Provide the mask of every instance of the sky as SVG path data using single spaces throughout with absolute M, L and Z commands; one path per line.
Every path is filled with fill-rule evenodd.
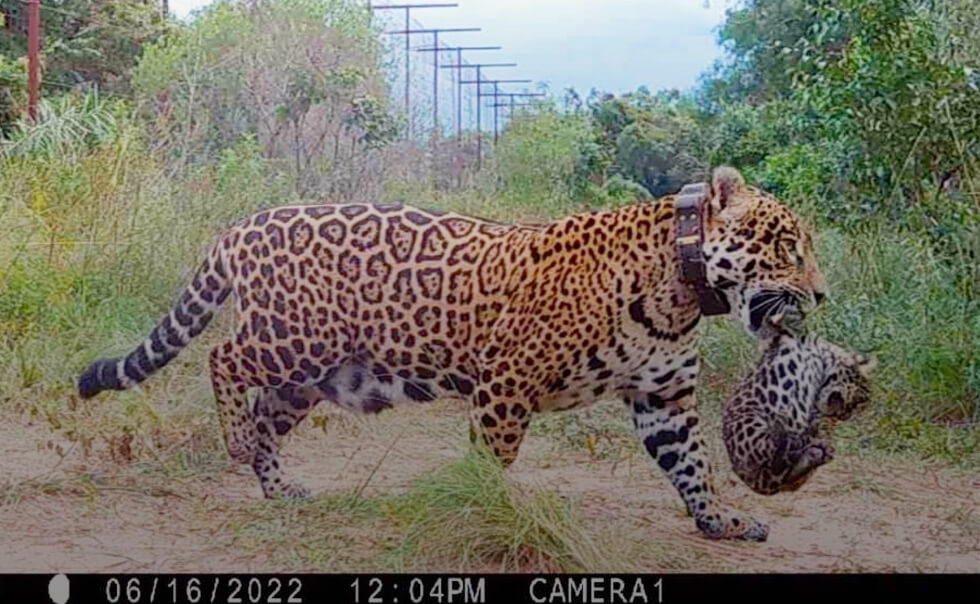
M 685 89 L 695 84 L 700 73 L 723 55 L 716 42 L 717 29 L 733 0 L 456 0 L 458 7 L 415 10 L 411 15 L 426 28 L 463 27 L 481 27 L 481 32 L 445 34 L 439 37 L 448 45 L 501 45 L 503 50 L 468 54 L 468 61 L 518 62 L 518 67 L 494 72 L 495 77 L 524 78 L 547 83 L 554 92 L 572 86 L 584 96 L 593 87 L 605 92 L 622 93 L 644 85 L 653 90 L 668 88 Z M 211 0 L 169 0 L 173 14 L 183 17 Z M 416 0 L 375 0 L 375 4 L 421 3 Z

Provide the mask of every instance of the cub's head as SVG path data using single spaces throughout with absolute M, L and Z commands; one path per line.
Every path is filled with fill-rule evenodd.
M 867 407 L 870 400 L 870 377 L 877 365 L 877 360 L 873 355 L 857 352 L 850 352 L 828 342 L 823 342 L 824 347 L 829 351 L 830 356 L 828 360 L 824 379 L 817 391 L 815 405 L 821 416 L 828 418 L 833 421 L 845 420 Z
M 814 256 L 811 231 L 794 213 L 775 198 L 745 183 L 741 175 L 731 167 L 719 167 L 714 171 L 709 199 L 704 206 L 704 251 L 708 281 L 726 295 L 732 309 L 731 314 L 751 333 L 756 336 L 769 316 L 791 305 L 804 312 L 822 301 L 828 288 Z
M 871 354 L 850 351 L 820 337 L 807 333 L 802 314 L 796 308 L 788 307 L 787 309 L 767 316 L 757 334 L 764 349 L 777 356 L 782 347 L 787 345 L 799 355 L 819 358 L 823 367 L 822 378 L 814 396 L 813 403 L 819 415 L 832 421 L 845 420 L 866 407 L 870 400 L 870 378 L 877 366 L 877 359 Z

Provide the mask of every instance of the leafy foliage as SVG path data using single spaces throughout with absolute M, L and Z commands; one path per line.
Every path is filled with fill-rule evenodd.
M 493 153 L 493 170 L 499 179 L 497 185 L 506 196 L 515 199 L 537 199 L 554 207 L 567 207 L 571 200 L 583 189 L 584 185 L 580 178 L 580 157 L 583 147 L 589 146 L 591 133 L 587 122 L 582 116 L 560 113 L 553 104 L 544 104 L 533 113 L 517 114 L 509 124 L 508 130 Z
M 130 73 L 139 58 L 142 48 L 166 33 L 169 28 L 156 3 L 139 0 L 45 0 L 41 6 L 44 34 L 42 54 L 45 79 L 54 90 L 69 88 L 77 84 L 96 85 L 109 91 L 124 93 L 128 91 Z M 26 36 L 2 35 L 0 39 L 0 55 L 19 57 L 26 54 Z M 14 10 L 16 0 L 1 0 L 0 6 Z
M 723 130 L 747 117 L 752 124 L 742 136 L 728 137 L 727 160 L 743 167 L 762 166 L 775 154 L 784 170 L 789 168 L 785 147 L 796 146 L 797 161 L 810 163 L 817 154 L 824 159 L 812 176 L 832 184 L 821 192 L 826 203 L 817 208 L 827 218 L 889 219 L 895 223 L 929 231 L 938 241 L 953 231 L 966 238 L 963 227 L 980 220 L 975 158 L 980 151 L 980 96 L 975 75 L 980 58 L 973 36 L 980 30 L 980 15 L 966 12 L 967 3 L 902 0 L 775 1 L 753 0 L 731 13 L 720 37 L 732 54 L 732 62 L 701 93 L 701 109 Z M 804 143 L 813 153 L 798 153 Z M 813 191 L 816 183 L 800 192 Z
M 297 192 L 305 194 L 315 191 L 348 193 L 356 189 L 364 171 L 362 159 L 395 140 L 400 126 L 388 109 L 386 88 L 381 73 L 380 44 L 363 8 L 354 2 L 327 0 L 280 0 L 249 8 L 224 0 L 207 7 L 191 25 L 148 47 L 134 77 L 138 110 L 153 126 L 155 148 L 166 154 L 177 171 L 210 162 L 245 136 L 254 136 L 267 159 L 278 162 L 282 171 L 290 167 Z

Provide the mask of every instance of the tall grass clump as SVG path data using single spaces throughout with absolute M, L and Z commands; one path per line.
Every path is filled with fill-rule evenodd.
M 325 493 L 309 500 L 250 503 L 232 511 L 229 519 L 237 544 L 314 571 L 337 571 L 341 569 L 368 569 L 391 572 L 605 572 L 678 567 L 678 554 L 647 540 L 633 538 L 638 530 L 650 530 L 643 518 L 631 517 L 613 522 L 587 514 L 579 502 L 559 494 L 553 487 L 513 477 L 484 447 L 472 447 L 457 460 L 418 475 L 399 490 L 365 493 L 366 482 L 357 488 Z M 611 514 L 621 514 L 622 508 L 613 504 Z
M 473 449 L 459 462 L 420 477 L 406 493 L 393 499 L 389 504 L 390 516 L 403 525 L 401 543 L 392 551 L 394 569 L 401 571 L 422 568 L 443 568 L 447 569 L 486 568 L 501 571 L 535 571 L 570 572 L 614 566 L 592 537 L 584 531 L 572 504 L 553 492 L 518 487 L 508 480 L 503 468 L 489 453 Z

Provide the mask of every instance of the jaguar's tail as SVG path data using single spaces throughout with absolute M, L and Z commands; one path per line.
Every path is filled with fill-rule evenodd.
M 203 331 L 232 289 L 222 247 L 223 237 L 212 249 L 177 303 L 167 315 L 162 318 L 149 335 L 134 350 L 124 357 L 112 359 L 101 359 L 93 362 L 78 380 L 78 392 L 82 399 L 90 398 L 105 390 L 124 390 L 143 381 L 170 361 L 195 337 Z

